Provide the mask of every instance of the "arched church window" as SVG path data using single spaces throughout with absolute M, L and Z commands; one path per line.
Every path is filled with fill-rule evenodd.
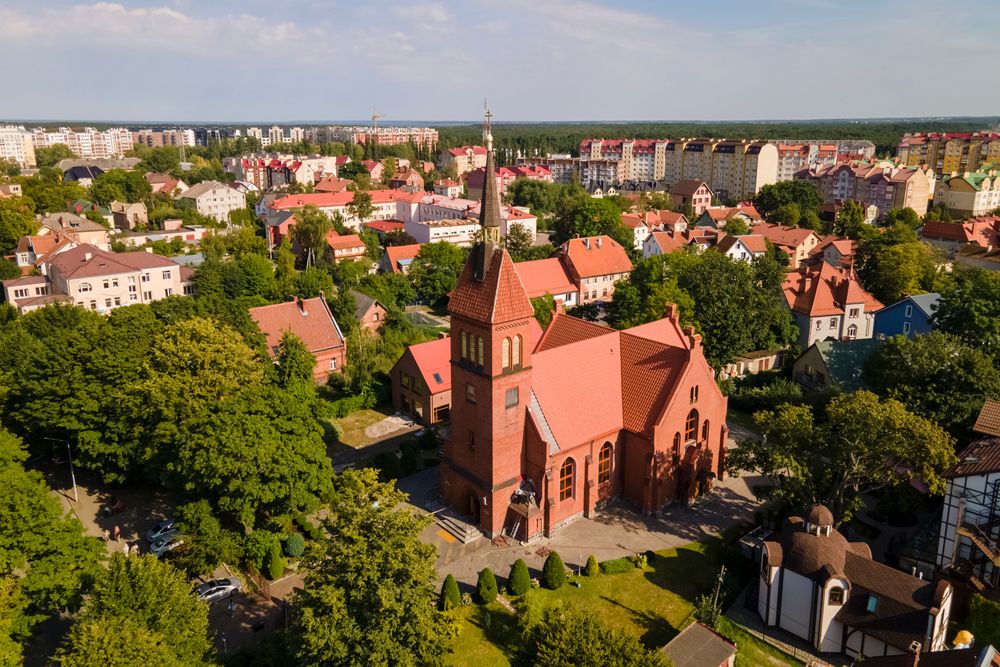
M 560 471 L 559 496 L 561 501 L 571 498 L 573 494 L 574 478 L 574 464 L 572 459 L 567 459 L 562 466 Z
M 477 338 L 478 356 L 478 366 L 484 366 L 484 342 L 481 336 Z
M 509 338 L 505 338 L 502 342 L 502 363 L 501 368 L 506 369 L 511 366 L 510 359 L 510 350 L 511 342 Z
M 697 436 L 698 423 L 699 419 L 697 410 L 692 409 L 687 417 L 685 429 L 685 442 L 696 440 Z
M 512 353 L 511 355 L 512 367 L 518 367 L 522 366 L 521 351 L 521 347 L 522 339 L 520 335 L 514 337 L 512 344 Z
M 601 483 L 610 480 L 611 466 L 611 460 L 612 448 L 610 443 L 606 442 L 602 447 L 599 453 L 598 462 L 598 482 Z
M 461 331 L 461 359 L 465 361 L 468 357 L 468 352 L 467 335 L 465 331 Z

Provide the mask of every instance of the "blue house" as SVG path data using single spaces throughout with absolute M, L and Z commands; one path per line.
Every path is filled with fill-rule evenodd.
M 935 293 L 912 296 L 907 296 L 895 303 L 885 307 L 875 313 L 874 339 L 887 338 L 902 334 L 912 340 L 916 334 L 928 334 L 934 329 L 931 320 L 933 313 L 933 308 L 938 303 L 940 295 Z

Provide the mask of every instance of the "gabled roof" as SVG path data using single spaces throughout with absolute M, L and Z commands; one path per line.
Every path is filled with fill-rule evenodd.
M 331 248 L 338 249 L 343 249 L 347 250 L 360 248 L 364 249 L 366 247 L 364 243 L 357 234 L 353 234 L 341 236 L 337 234 L 335 230 L 331 230 L 327 237 L 328 244 Z
M 1000 439 L 992 437 L 973 442 L 959 454 L 959 461 L 946 471 L 942 476 L 947 479 L 951 479 L 969 476 L 976 476 L 1000 472 Z M 994 430 L 992 424 L 985 427 Z M 979 423 L 977 419 L 977 430 L 979 430 Z
M 385 248 L 385 253 L 394 273 L 401 273 L 400 268 L 400 263 L 412 261 L 417 255 L 421 246 L 420 244 L 412 244 L 414 245 L 396 246 L 389 246 Z
M 744 243 L 748 250 L 754 253 L 763 253 L 767 251 L 767 246 L 765 238 L 758 234 L 747 234 L 738 238 Z
M 670 658 L 673 663 L 674 667 L 719 667 L 724 664 L 737 653 L 737 645 L 698 622 L 688 626 L 665 646 L 660 650 Z
M 105 232 L 108 230 L 103 226 L 86 218 L 73 213 L 63 212 L 58 213 L 48 213 L 39 221 L 42 226 L 57 232 L 62 231 L 68 231 L 89 232 L 94 231 Z
M 671 194 L 675 194 L 683 196 L 692 196 L 703 186 L 707 188 L 707 183 L 698 179 L 686 179 L 677 182 L 671 190 Z
M 762 235 L 776 245 L 793 248 L 797 249 L 805 240 L 811 236 L 817 236 L 812 230 L 795 227 L 784 227 L 780 225 L 771 223 L 762 223 L 754 226 L 753 230 L 755 234 Z
M 409 346 L 406 350 L 413 358 L 420 372 L 424 384 L 429 390 L 431 394 L 451 390 L 451 338 L 440 338 L 428 342 Z
M 334 176 L 327 176 L 314 184 L 314 192 L 321 193 L 331 192 L 336 193 L 346 191 L 353 182 L 348 179 L 339 178 Z
M 593 338 L 616 333 L 613 329 L 557 312 L 553 314 L 552 319 L 538 343 L 536 353 L 576 343 Z
M 476 146 L 467 146 L 462 148 L 448 149 L 447 152 L 455 156 L 463 156 L 467 154 L 467 151 L 472 150 L 474 155 L 485 155 L 487 151 L 486 147 Z
M 404 223 L 396 220 L 375 220 L 366 222 L 365 225 L 370 229 L 380 231 L 386 233 L 398 230 L 402 230 L 405 226 Z
M 959 241 L 965 243 L 976 243 L 984 247 L 1000 245 L 1000 236 L 997 231 L 1000 227 L 1000 217 L 994 216 L 986 216 L 970 219 L 964 222 L 925 222 L 920 229 L 921 238 L 927 238 Z
M 551 258 L 518 263 L 514 265 L 529 298 L 535 298 L 547 294 L 558 295 L 576 291 L 576 287 L 561 258 Z
M 475 278 L 475 251 L 471 254 L 463 269 L 449 303 L 449 310 L 452 315 L 464 316 L 474 321 L 493 324 L 534 317 L 534 311 L 512 261 L 506 250 L 496 249 L 478 243 L 477 248 L 489 247 L 493 252 L 487 271 L 482 281 Z
M 180 268 L 178 264 L 171 259 L 147 252 L 113 253 L 104 251 L 91 244 L 82 244 L 52 256 L 48 261 L 49 265 L 55 267 L 68 279 L 76 279 L 116 275 L 154 268 Z
M 832 381 L 846 392 L 855 391 L 863 387 L 861 378 L 864 365 L 882 342 L 874 339 L 843 340 L 827 340 L 818 342 L 814 344 L 824 361 Z
M 620 332 L 622 359 L 622 376 L 621 397 L 624 427 L 640 434 L 655 425 L 661 408 L 671 394 L 687 363 L 689 354 L 686 348 L 655 341 L 633 334 L 630 329 Z M 666 319 L 667 326 L 673 325 L 673 321 Z
M 384 308 L 378 300 L 355 290 L 350 290 L 350 292 L 355 299 L 357 306 L 354 315 L 357 320 L 361 320 L 368 311 L 373 307 L 378 306 Z
M 217 181 L 204 181 L 193 186 L 187 190 L 177 195 L 174 200 L 185 199 L 196 199 L 211 190 L 219 188 L 226 190 L 230 190 L 237 194 L 243 194 L 225 184 Z
M 986 399 L 981 409 L 973 430 L 979 433 L 1000 437 L 1000 401 L 992 399 Z
M 274 351 L 279 345 L 283 332 L 287 330 L 299 337 L 311 353 L 344 346 L 344 338 L 323 297 L 308 299 L 296 299 L 277 304 L 250 309 L 249 313 L 266 337 L 269 352 L 274 355 Z
M 792 310 L 811 316 L 820 316 L 842 313 L 847 305 L 863 304 L 866 312 L 872 312 L 882 309 L 883 305 L 862 288 L 852 270 L 837 269 L 825 261 L 811 267 L 803 267 L 786 275 L 785 282 L 783 290 L 788 304 Z
M 608 236 L 600 236 L 581 239 L 572 239 L 561 245 L 556 252 L 566 257 L 576 274 L 583 278 L 595 276 L 631 272 L 633 266 L 624 248 Z

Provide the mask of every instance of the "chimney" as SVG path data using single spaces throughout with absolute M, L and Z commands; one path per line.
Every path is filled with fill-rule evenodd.
M 587 250 L 591 249 L 590 246 L 590 240 L 591 239 L 588 238 L 584 239 L 584 245 Z
M 679 321 L 679 313 L 676 304 L 670 303 L 666 303 L 664 309 L 664 318 L 670 320 L 676 325 Z
M 85 261 L 87 261 L 91 260 L 93 255 L 89 252 L 84 253 Z
M 596 240 L 596 245 L 599 250 L 602 246 L 602 240 L 599 236 Z
M 701 343 L 702 337 L 700 334 L 696 334 L 694 326 L 688 325 L 683 328 L 684 335 L 689 339 L 692 351 L 699 348 Z
M 918 667 L 922 647 L 921 643 L 917 641 L 912 641 L 909 647 L 910 651 L 913 655 L 912 667 Z
M 304 316 L 308 315 L 308 312 L 305 306 L 304 300 L 298 297 L 296 301 L 300 313 Z

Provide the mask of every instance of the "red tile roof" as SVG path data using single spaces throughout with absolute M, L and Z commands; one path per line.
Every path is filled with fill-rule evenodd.
M 114 275 L 139 271 L 154 268 L 179 268 L 178 264 L 171 259 L 147 252 L 115 253 L 106 252 L 90 244 L 83 244 L 55 255 L 48 263 L 58 268 L 67 279 L 74 279 Z
M 572 239 L 560 247 L 557 252 L 562 255 L 566 256 L 574 272 L 581 278 L 629 272 L 634 268 L 624 248 L 607 236 L 599 236 L 582 239 Z
M 466 317 L 477 322 L 487 322 L 492 324 L 534 317 L 534 311 L 512 261 L 505 249 L 495 249 L 486 275 L 482 281 L 476 280 L 474 274 L 475 249 L 467 262 L 449 301 L 449 310 L 452 314 Z
M 972 218 L 962 223 L 948 222 L 925 222 L 921 229 L 921 237 L 928 238 L 954 240 L 966 243 L 977 243 L 983 247 L 1000 245 L 1000 237 L 998 233 L 1000 229 L 1000 217 L 994 216 L 984 216 L 986 217 Z
M 761 235 L 769 240 L 775 245 L 797 249 L 807 239 L 816 233 L 811 230 L 795 227 L 784 227 L 780 225 L 771 223 L 762 223 L 754 226 L 753 230 L 755 234 Z
M 348 179 L 339 178 L 332 176 L 327 176 L 314 184 L 314 193 L 337 193 L 346 191 L 353 182 Z
M 763 236 L 756 234 L 751 234 L 739 237 L 738 237 L 751 252 L 758 253 L 758 252 L 763 253 L 767 251 L 766 241 Z
M 408 350 L 420 371 L 424 384 L 429 390 L 431 394 L 451 390 L 451 342 L 450 338 L 442 338 L 419 344 L 409 346 Z M 434 374 L 438 374 L 442 381 L 440 383 L 435 379 Z
M 622 374 L 621 397 L 624 427 L 634 432 L 641 433 L 652 427 L 658 420 L 661 408 L 673 391 L 687 363 L 688 355 L 687 350 L 632 335 L 628 330 L 621 332 Z
M 518 263 L 514 265 L 529 298 L 543 297 L 546 293 L 557 295 L 573 292 L 577 290 L 572 278 L 560 258 L 545 259 Z
M 377 220 L 364 223 L 370 229 L 379 231 L 386 233 L 404 229 L 404 223 L 396 220 Z
M 359 249 L 362 254 L 366 248 L 365 244 L 358 235 L 354 234 L 346 235 L 342 236 L 338 235 L 336 231 L 331 230 L 327 237 L 327 241 L 330 247 L 336 249 Z
M 419 252 L 421 244 L 412 244 L 414 245 L 396 246 L 389 246 L 385 248 L 390 264 L 394 273 L 402 273 L 400 269 L 399 262 L 403 260 L 411 260 L 415 258 Z
M 978 416 L 973 430 L 979 433 L 1000 437 L 1000 402 L 992 399 L 986 399 L 982 408 Z
M 803 267 L 796 271 L 786 275 L 784 293 L 789 306 L 792 310 L 812 316 L 821 316 L 842 313 L 847 305 L 863 304 L 866 312 L 875 312 L 884 306 L 862 288 L 852 270 L 837 269 L 824 261 L 813 267 Z
M 272 305 L 249 309 L 249 313 L 266 337 L 269 352 L 274 356 L 274 349 L 279 346 L 283 331 L 287 330 L 299 337 L 312 353 L 344 346 L 344 338 L 323 297 L 302 300 L 298 299 Z
M 857 247 L 857 242 L 843 237 L 838 237 L 828 236 L 821 243 L 812 249 L 809 253 L 811 255 L 818 255 L 824 253 L 826 249 L 831 246 L 837 249 L 843 257 L 849 257 L 853 255 Z
M 454 149 L 448 149 L 448 152 L 455 156 L 462 156 L 466 155 L 469 148 L 472 148 L 474 155 L 486 155 L 487 151 L 485 147 L 477 146 L 471 147 L 467 146 L 467 147 L 458 148 Z
M 349 204 L 354 199 L 354 192 L 350 191 L 331 193 L 320 193 L 293 195 L 287 195 L 274 200 L 268 207 L 275 210 L 285 210 L 302 207 L 309 204 L 315 205 L 321 208 L 343 206 Z M 372 205 L 388 203 L 403 198 L 393 190 L 373 190 L 368 192 L 372 197 Z
M 588 339 L 615 333 L 613 329 L 556 312 L 549 325 L 545 330 L 539 342 L 537 351 L 543 351 L 577 343 Z

